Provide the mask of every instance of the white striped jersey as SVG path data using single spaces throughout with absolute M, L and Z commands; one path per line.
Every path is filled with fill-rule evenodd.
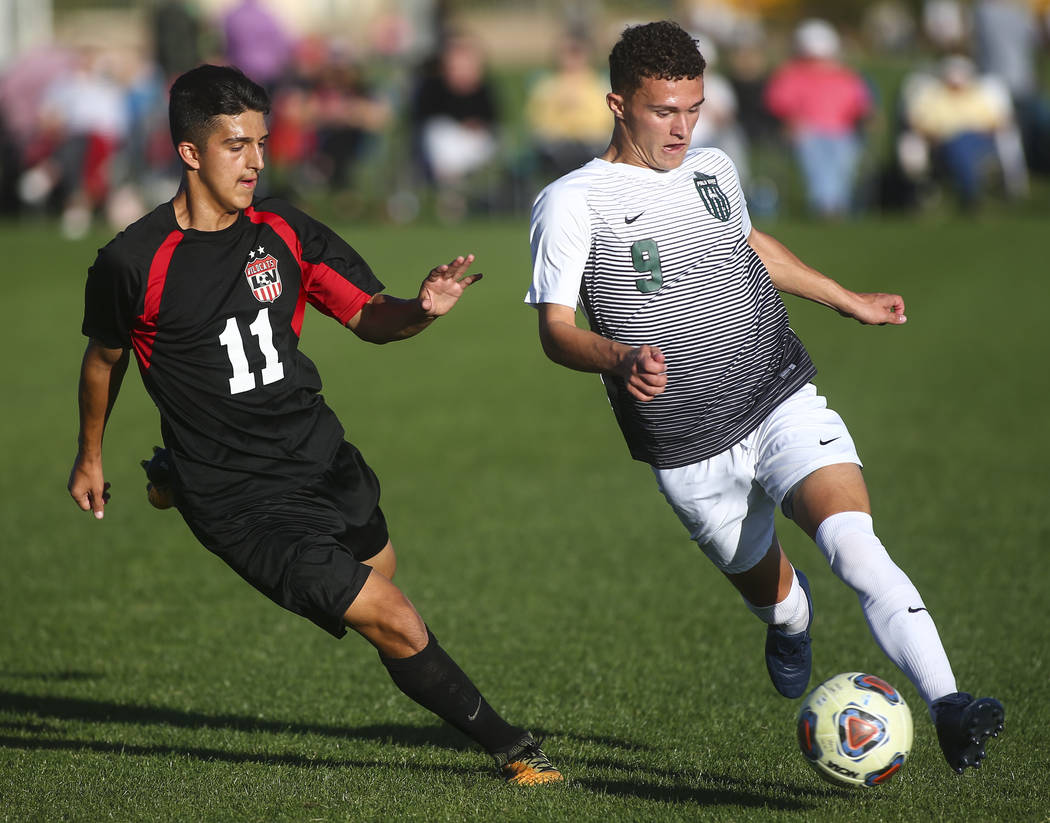
M 757 427 L 774 406 L 814 377 L 816 371 L 803 345 L 789 327 L 786 309 L 762 262 L 746 241 L 752 227 L 734 165 L 721 150 L 706 148 L 690 151 L 678 169 L 662 171 L 596 159 L 551 184 L 540 193 L 533 208 L 530 235 L 534 277 L 525 301 L 530 304 L 551 303 L 582 308 L 594 332 L 630 346 L 656 345 L 666 356 L 668 379 L 666 391 L 645 404 L 632 398 L 622 378 L 602 374 L 608 397 L 633 457 L 661 468 L 675 468 L 708 458 L 738 442 Z

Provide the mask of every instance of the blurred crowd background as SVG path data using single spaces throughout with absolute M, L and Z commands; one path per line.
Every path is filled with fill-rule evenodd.
M 824 0 L 696 0 L 455 2 L 451 0 L 0 0 L 0 214 L 57 220 L 65 237 L 78 238 L 102 222 L 119 229 L 175 193 L 179 174 L 167 129 L 167 89 L 176 75 L 202 62 L 235 64 L 273 95 L 265 188 L 333 218 L 458 221 L 468 215 L 524 214 L 541 186 L 604 150 L 611 130 L 605 57 L 626 24 L 673 18 L 696 36 L 708 61 L 705 104 L 692 143 L 723 148 L 737 163 L 753 213 L 833 220 L 869 213 L 1050 207 L 1050 0 Z

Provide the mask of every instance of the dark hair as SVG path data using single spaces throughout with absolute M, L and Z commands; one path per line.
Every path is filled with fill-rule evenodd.
M 672 80 L 701 77 L 706 67 L 706 62 L 698 48 L 697 42 L 674 21 L 660 21 L 626 28 L 609 55 L 610 77 L 612 92 L 626 96 L 639 88 L 644 78 Z
M 237 115 L 247 111 L 256 111 L 266 114 L 270 111 L 270 102 L 267 92 L 235 67 L 205 64 L 186 72 L 176 79 L 170 90 L 169 109 L 169 123 L 173 142 L 176 146 L 185 140 L 203 149 L 218 117 L 224 115 Z

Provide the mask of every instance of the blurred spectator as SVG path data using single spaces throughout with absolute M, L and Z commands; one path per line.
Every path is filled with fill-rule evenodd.
M 292 55 L 293 41 L 280 21 L 261 0 L 241 0 L 223 17 L 222 28 L 225 44 L 225 53 L 228 60 L 256 82 L 272 90 L 290 63 Z
M 795 31 L 796 56 L 774 72 L 765 90 L 765 102 L 771 113 L 784 123 L 794 148 L 805 185 L 809 206 L 820 217 L 840 217 L 849 212 L 862 145 L 859 130 L 872 108 L 870 93 L 862 78 L 839 61 L 840 39 L 834 28 L 824 20 L 805 20 Z
M 914 47 L 916 34 L 916 22 L 913 13 L 902 0 L 882 0 L 866 7 L 863 13 L 862 26 L 869 45 L 880 53 L 892 53 L 905 54 Z
M 141 53 L 129 53 L 115 78 L 121 84 L 128 116 L 128 131 L 112 182 L 117 188 L 107 207 L 107 215 L 113 227 L 122 228 L 149 208 L 173 196 L 178 186 L 177 159 L 173 159 L 168 122 L 167 99 L 167 77 L 161 66 Z
M 947 176 L 964 208 L 972 209 L 980 203 L 992 167 L 998 169 L 1009 193 L 1021 195 L 1027 184 L 1023 156 L 1012 117 L 1011 103 L 1005 87 L 994 78 L 978 76 L 973 61 L 961 54 L 944 58 L 937 76 L 917 76 L 910 80 L 904 103 L 907 123 L 910 129 L 898 143 L 898 149 L 906 152 L 904 166 L 916 176 L 924 173 Z
M 200 46 L 201 28 L 197 16 L 185 0 L 159 0 L 154 9 L 152 17 L 152 28 L 154 48 L 154 57 L 166 79 L 171 79 L 202 63 Z
M 1050 172 L 1050 107 L 1041 95 L 1038 73 L 1038 60 L 1042 39 L 1038 20 L 1031 6 L 1021 0 L 977 0 L 973 9 L 973 29 L 977 64 L 980 71 L 997 77 L 1004 83 L 1010 94 L 1029 166 L 1035 171 Z
M 75 62 L 73 53 L 57 46 L 49 45 L 27 52 L 0 74 L 0 133 L 0 192 L 2 211 L 18 211 L 24 200 L 19 194 L 20 182 L 24 170 L 37 164 L 53 151 L 50 136 L 43 133 L 40 118 L 40 106 L 44 95 L 53 82 L 71 70 Z M 42 181 L 44 188 L 35 202 L 44 203 L 52 187 L 49 183 L 51 177 L 46 175 Z
M 959 0 L 925 0 L 922 11 L 923 29 L 929 41 L 937 51 L 943 54 L 964 49 L 968 38 L 967 17 Z
M 555 67 L 540 76 L 528 93 L 526 101 L 526 115 L 531 139 L 539 162 L 540 172 L 545 179 L 552 180 L 588 162 L 603 151 L 608 142 L 611 113 L 604 99 L 609 90 L 607 79 L 591 64 L 588 42 L 579 36 L 569 33 L 558 43 Z
M 770 139 L 775 131 L 776 122 L 766 107 L 762 97 L 770 75 L 766 48 L 762 39 L 756 38 L 733 43 L 730 48 L 726 63 L 728 79 L 732 86 L 737 103 L 737 119 L 743 129 L 749 145 L 753 147 Z
M 112 68 L 103 55 L 84 50 L 79 56 L 75 69 L 52 82 L 44 95 L 40 108 L 41 137 L 44 154 L 22 179 L 21 189 L 24 200 L 41 205 L 56 191 L 63 201 L 62 222 L 63 233 L 70 237 L 80 237 L 89 229 L 92 216 L 103 206 L 111 190 L 111 165 L 129 130 L 129 114 L 123 90 L 113 77 Z
M 723 150 L 735 164 L 743 187 L 747 191 L 750 181 L 750 167 L 747 137 L 738 120 L 738 107 L 736 94 L 732 85 L 725 76 L 713 70 L 718 60 L 718 51 L 713 41 L 703 36 L 697 38 L 698 48 L 708 64 L 704 74 L 704 101 L 700 110 L 700 115 L 691 138 L 691 148 L 702 147 L 713 147 Z
M 0 216 L 16 212 L 18 208 L 17 184 L 21 162 L 17 144 L 6 123 L 5 115 L 2 107 L 0 107 Z
M 382 132 L 390 122 L 392 113 L 389 104 L 375 94 L 365 80 L 360 65 L 344 55 L 327 61 L 313 90 L 318 154 L 331 190 L 341 190 L 351 187 L 353 169 L 365 152 L 371 139 Z
M 450 32 L 440 44 L 437 55 L 425 64 L 413 94 L 410 112 L 416 155 L 426 180 L 436 186 L 451 219 L 457 217 L 466 209 L 464 187 L 471 175 L 489 166 L 497 152 L 499 119 L 495 91 L 487 72 L 485 59 L 480 45 L 474 37 L 461 32 Z
M 370 139 L 384 130 L 392 117 L 389 104 L 372 93 L 365 81 L 360 68 L 350 57 L 334 48 L 324 37 L 307 37 L 297 44 L 292 70 L 275 90 L 270 126 L 269 152 L 280 182 L 293 192 L 303 185 L 320 185 L 333 192 L 345 191 L 352 186 L 352 174 Z

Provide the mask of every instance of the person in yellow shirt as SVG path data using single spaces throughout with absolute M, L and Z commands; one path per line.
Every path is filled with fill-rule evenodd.
M 558 44 L 555 66 L 536 81 L 526 100 L 526 117 L 541 173 L 548 180 L 558 177 L 590 161 L 606 147 L 611 126 L 611 115 L 604 101 L 608 83 L 606 79 L 591 63 L 588 43 L 583 37 L 569 33 Z
M 934 166 L 947 174 L 964 208 L 972 208 L 978 204 L 982 193 L 985 167 L 999 162 L 996 136 L 1009 132 L 1013 125 L 1011 104 L 1008 94 L 995 83 L 978 75 L 974 63 L 968 58 L 958 54 L 944 59 L 939 75 L 922 83 L 910 97 L 906 109 L 906 116 L 912 130 L 921 136 L 930 148 Z

